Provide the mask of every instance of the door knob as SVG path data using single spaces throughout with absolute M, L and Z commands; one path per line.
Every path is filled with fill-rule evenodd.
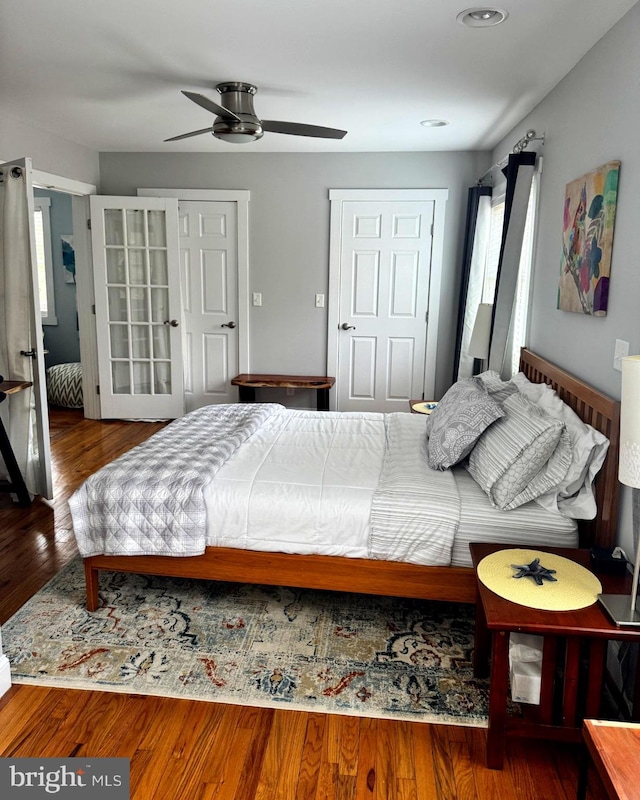
M 37 355 L 37 354 L 36 350 L 32 348 L 32 349 L 28 351 L 22 350 L 20 352 L 21 355 L 32 359 L 36 359 Z
M 179 323 L 178 320 L 174 319 L 172 320 L 165 320 L 164 323 L 165 325 L 169 325 L 172 327 L 178 327 Z
M 355 331 L 355 326 L 349 324 L 345 322 L 340 326 L 342 330 L 347 330 L 354 329 Z
M 233 321 L 228 322 L 230 323 L 224 323 L 220 326 L 222 327 L 226 327 L 232 329 L 233 329 L 236 327 L 236 323 Z

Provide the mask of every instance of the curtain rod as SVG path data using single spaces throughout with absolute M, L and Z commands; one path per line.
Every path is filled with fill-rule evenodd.
M 541 141 L 544 145 L 544 133 L 538 137 L 535 130 L 531 129 L 526 132 L 526 134 L 513 145 L 512 152 L 514 154 L 520 153 L 527 148 L 530 142 L 535 141 Z M 481 186 L 484 180 L 494 169 L 504 167 L 508 161 L 508 155 L 491 166 L 481 177 L 477 179 L 476 185 Z

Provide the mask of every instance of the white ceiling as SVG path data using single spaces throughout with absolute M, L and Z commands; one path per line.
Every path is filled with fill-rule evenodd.
M 469 29 L 456 22 L 457 13 L 481 4 L 462 0 L 173 0 L 0 0 L 0 101 L 6 114 L 98 151 L 235 152 L 332 152 L 490 149 L 513 128 L 638 0 L 498 0 L 497 7 L 508 11 L 508 19 L 498 27 Z M 241 146 L 222 142 L 207 134 L 178 142 L 163 144 L 164 138 L 209 126 L 214 117 L 184 97 L 179 90 L 200 92 L 219 102 L 215 84 L 231 80 L 257 84 L 255 107 L 258 117 L 348 129 L 348 135 L 340 141 L 267 133 L 262 140 Z M 418 123 L 427 117 L 450 120 L 448 127 L 426 129 Z

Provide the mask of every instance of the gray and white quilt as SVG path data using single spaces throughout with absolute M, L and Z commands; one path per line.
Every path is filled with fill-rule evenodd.
M 149 439 L 95 473 L 74 493 L 69 502 L 78 547 L 83 557 L 102 554 L 113 555 L 153 555 L 187 556 L 203 554 L 206 546 L 206 508 L 203 492 L 213 473 L 271 416 L 284 408 L 278 404 L 230 404 L 209 406 L 194 411 L 175 421 Z

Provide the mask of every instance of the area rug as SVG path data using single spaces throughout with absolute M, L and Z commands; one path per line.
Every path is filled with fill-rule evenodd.
M 101 607 L 94 613 L 86 612 L 83 565 L 79 559 L 70 563 L 2 627 L 3 644 L 15 683 L 144 694 L 238 704 L 460 725 L 487 726 L 488 682 L 474 679 L 472 668 L 474 625 L 473 606 L 339 593 L 102 572 L 100 584 Z

